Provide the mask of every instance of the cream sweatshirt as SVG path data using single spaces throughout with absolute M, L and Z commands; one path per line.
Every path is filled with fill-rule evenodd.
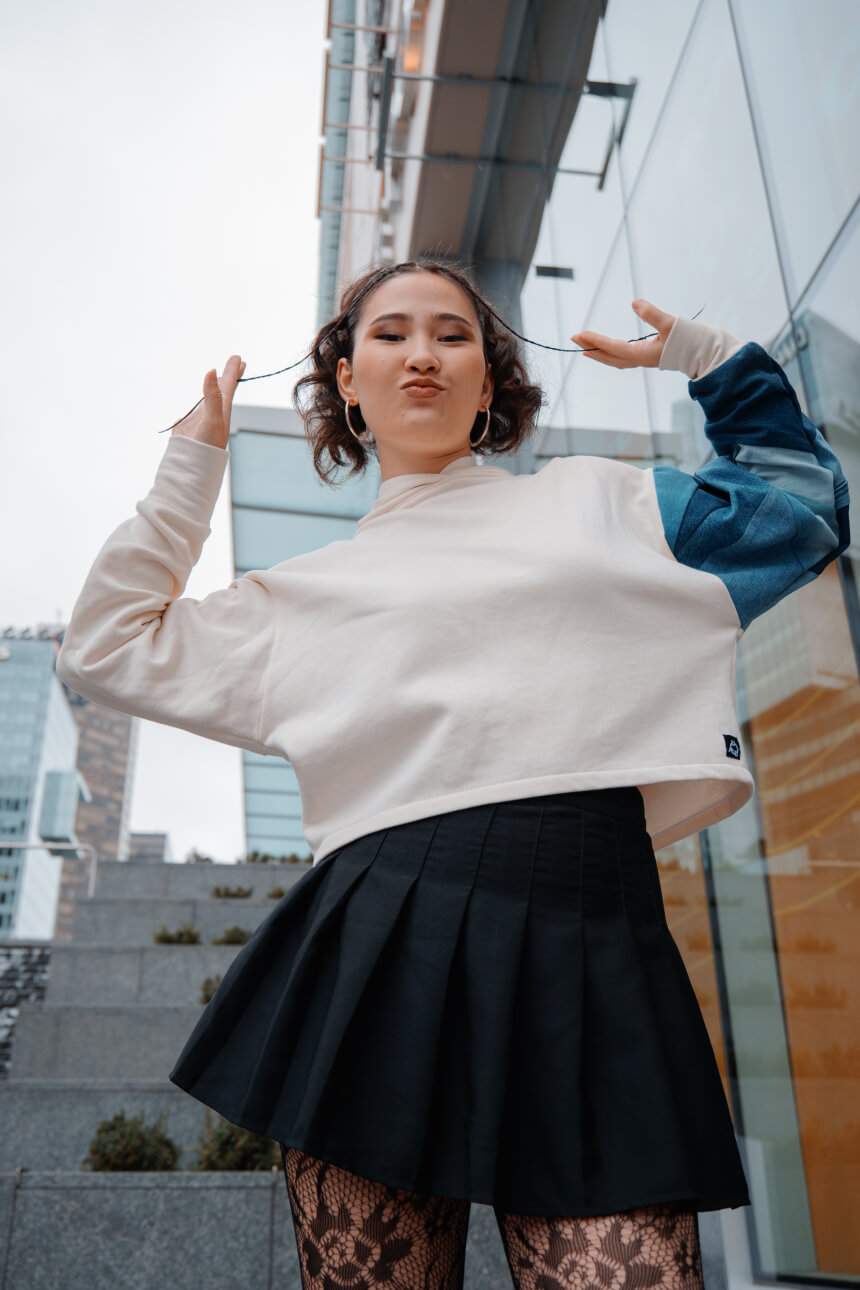
M 300 787 L 303 827 L 315 864 L 360 835 L 430 815 L 480 804 L 573 790 L 636 784 L 644 799 L 647 829 L 656 850 L 731 815 L 754 791 L 736 711 L 736 644 L 749 621 L 821 571 L 848 544 L 848 490 L 839 462 L 816 427 L 806 418 L 782 369 L 762 347 L 691 319 L 676 319 L 659 366 L 688 374 L 690 395 L 701 403 L 716 456 L 692 476 L 666 464 L 647 468 L 592 456 L 554 458 L 532 474 L 514 475 L 496 461 L 459 457 L 437 473 L 403 474 L 386 479 L 352 537 L 244 575 L 198 601 L 181 594 L 206 540 L 230 452 L 180 435 L 169 437 L 151 489 L 100 548 L 78 596 L 56 660 L 57 676 L 79 694 L 108 707 L 292 763 Z

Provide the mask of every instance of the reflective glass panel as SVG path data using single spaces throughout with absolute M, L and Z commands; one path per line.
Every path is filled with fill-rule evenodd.
M 730 0 L 737 32 L 780 249 L 792 304 L 803 291 L 857 199 L 860 182 L 860 71 L 860 4 L 855 0 L 828 0 L 812 5 L 806 0 Z

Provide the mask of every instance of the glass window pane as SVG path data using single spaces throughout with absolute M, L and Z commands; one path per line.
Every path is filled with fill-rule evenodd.
M 261 790 L 279 790 L 285 792 L 298 792 L 298 787 L 295 775 L 290 765 L 282 759 L 273 757 L 268 759 L 271 763 L 271 767 L 259 765 L 246 766 L 244 773 L 246 788 Z
M 622 82 L 636 82 L 620 148 L 621 172 L 628 201 L 632 194 L 639 171 L 681 56 L 700 0 L 612 0 L 607 8 L 602 27 L 609 79 Z M 613 100 L 615 122 L 620 128 L 626 104 L 623 100 Z
M 233 505 L 261 505 L 359 518 L 369 509 L 378 492 L 379 470 L 375 459 L 371 459 L 363 474 L 346 481 L 347 467 L 340 470 L 340 482 L 334 487 L 324 484 L 314 470 L 311 446 L 304 437 L 243 430 L 232 436 L 230 446 L 230 480 Z
M 860 1265 L 860 1231 L 845 1209 L 847 1197 L 856 1218 L 860 1164 L 860 1049 L 856 1019 L 860 1008 L 860 974 L 855 953 L 857 884 L 860 874 L 856 840 L 860 801 L 860 686 L 837 568 L 833 565 L 751 624 L 739 642 L 739 699 L 745 711 L 744 741 L 755 769 L 758 794 L 740 813 L 709 832 L 750 1179 L 763 1271 L 775 1275 L 856 1272 Z
M 786 322 L 787 310 L 765 194 L 729 12 L 723 0 L 704 0 L 632 196 L 628 215 L 637 293 L 670 313 L 692 317 L 767 347 Z M 686 374 L 644 370 L 655 430 L 672 430 L 673 404 L 688 402 Z M 636 329 L 641 336 L 649 329 L 640 323 Z
M 785 363 L 787 374 L 799 386 L 801 370 L 809 399 L 808 414 L 822 430 L 839 458 L 849 486 L 852 539 L 845 555 L 852 561 L 855 582 L 860 576 L 857 560 L 860 555 L 860 373 L 860 291 L 852 288 L 852 284 L 860 284 L 860 212 L 859 208 L 844 236 L 835 248 L 797 314 L 798 334 L 798 368 Z
M 613 149 L 602 188 L 595 176 L 557 174 L 545 211 L 535 254 L 522 295 L 524 333 L 531 339 L 566 349 L 576 348 L 570 337 L 573 331 L 600 326 L 594 320 L 594 298 L 603 288 L 607 259 L 621 236 L 623 208 L 617 154 Z M 544 426 L 630 427 L 629 416 L 644 415 L 644 409 L 621 411 L 614 400 L 620 395 L 617 383 L 609 402 L 578 403 L 575 413 L 567 392 L 573 372 L 579 380 L 579 366 L 594 365 L 575 354 L 562 354 L 526 347 L 535 377 L 544 382 L 549 404 L 541 419 Z M 582 96 L 559 162 L 559 168 L 601 171 L 613 129 L 611 100 L 597 96 Z M 589 80 L 604 81 L 608 78 L 602 42 L 595 41 L 588 73 Z M 540 264 L 572 269 L 573 279 L 537 277 L 536 268 Z M 633 297 L 626 285 L 628 303 Z
M 261 854 L 267 854 L 275 857 L 286 856 L 294 853 L 302 859 L 311 858 L 310 850 L 302 834 L 298 832 L 257 831 L 249 825 L 247 834 L 249 851 L 256 851 Z M 277 867 L 273 865 L 270 872 L 277 877 Z
M 253 511 L 237 509 L 233 512 L 235 566 L 240 571 L 251 569 L 267 569 L 282 561 L 320 548 L 336 540 L 351 538 L 355 531 L 355 521 L 337 519 L 333 517 L 297 515 L 286 512 Z
M 566 379 L 561 393 L 567 424 L 574 427 L 635 431 L 647 436 L 650 430 L 642 368 L 620 370 L 580 355 L 572 355 L 567 358 Z M 622 227 L 605 265 L 598 292 L 589 310 L 585 328 L 618 338 L 631 339 L 640 333 L 641 324 L 632 308 L 632 301 L 635 297 L 630 266 L 627 240 Z M 643 449 L 646 455 L 650 450 L 650 440 L 645 438 Z
M 245 799 L 247 812 L 249 817 L 254 816 L 258 818 L 264 815 L 282 820 L 301 821 L 301 805 L 298 796 L 273 792 L 248 790 Z
M 812 5 L 806 0 L 759 0 L 752 4 L 733 0 L 732 7 L 771 201 L 792 304 L 802 292 L 855 202 L 860 184 L 860 149 L 857 144 L 860 115 L 860 6 L 856 0 L 828 0 Z
M 529 270 L 521 296 L 523 335 L 538 344 L 522 345 L 523 355 L 532 381 L 542 386 L 547 402 L 539 417 L 541 426 L 563 425 L 563 417 L 558 411 L 562 378 L 564 355 L 539 346 L 548 345 L 563 348 L 572 344 L 564 335 L 561 318 L 570 314 L 570 301 L 575 295 L 576 283 L 546 276 L 538 276 L 535 266 L 559 266 L 550 235 L 550 223 L 546 215 L 546 207 L 536 247 L 534 261 Z

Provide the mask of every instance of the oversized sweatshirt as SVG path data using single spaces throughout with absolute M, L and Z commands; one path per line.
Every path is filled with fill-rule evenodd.
M 438 472 L 389 476 L 352 536 L 244 575 L 198 601 L 182 594 L 207 537 L 230 451 L 177 435 L 170 436 L 151 489 L 100 548 L 78 596 L 56 660 L 57 675 L 73 690 L 97 703 L 260 754 L 287 758 L 299 781 L 303 830 L 316 863 L 358 836 L 431 815 L 503 800 L 622 785 L 638 785 L 655 850 L 734 814 L 755 792 L 736 712 L 736 649 L 748 623 L 820 573 L 849 544 L 848 487 L 837 456 L 802 410 L 783 369 L 759 344 L 679 316 L 664 345 L 659 367 L 687 373 L 689 395 L 700 404 L 715 456 L 692 475 L 665 463 L 648 468 L 588 455 L 553 458 L 532 474 L 515 475 L 495 461 L 460 456 Z

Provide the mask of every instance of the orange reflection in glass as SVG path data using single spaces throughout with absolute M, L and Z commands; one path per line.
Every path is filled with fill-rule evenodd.
M 776 608 L 786 646 L 773 663 L 781 673 L 771 677 L 778 699 L 750 719 L 757 782 L 798 1119 L 819 1269 L 854 1275 L 860 1270 L 860 845 L 860 684 L 836 566 L 831 567 Z

